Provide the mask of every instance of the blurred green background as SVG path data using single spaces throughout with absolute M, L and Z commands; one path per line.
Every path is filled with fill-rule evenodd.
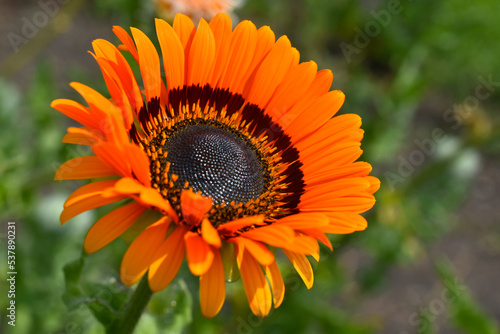
M 286 261 L 280 262 L 287 289 L 284 304 L 263 320 L 251 315 L 240 283 L 228 284 L 226 303 L 218 317 L 207 321 L 199 311 L 197 281 L 184 267 L 175 283 L 154 297 L 136 333 L 430 333 L 499 333 L 500 311 L 500 211 L 497 206 L 500 201 L 500 20 L 500 3 L 496 0 L 393 1 L 249 0 L 234 12 L 234 20 L 251 19 L 258 27 L 269 24 L 278 36 L 286 34 L 301 53 L 301 61 L 315 60 L 321 69 L 330 67 L 335 75 L 333 89 L 341 89 L 348 96 L 341 112 L 361 114 L 365 131 L 363 160 L 371 162 L 382 183 L 374 209 L 367 213 L 368 230 L 345 236 L 331 236 L 335 252 L 323 248 L 320 263 L 313 262 L 316 284 L 308 291 Z M 56 168 L 70 158 L 89 154 L 88 149 L 60 143 L 70 120 L 49 107 L 51 100 L 61 97 L 79 99 L 67 83 L 78 80 L 105 93 L 105 86 L 99 68 L 88 52 L 92 39 L 103 38 L 116 42 L 111 25 L 136 26 L 153 35 L 155 10 L 151 2 L 135 0 L 59 0 L 60 6 L 46 7 L 50 0 L 30 1 L 1 0 L 0 7 L 0 205 L 1 238 L 0 261 L 0 333 L 105 333 L 94 314 L 104 323 L 114 311 L 120 308 L 130 292 L 117 282 L 120 261 L 127 245 L 120 239 L 99 252 L 80 260 L 85 233 L 103 210 L 83 214 L 61 227 L 58 219 L 65 199 L 81 182 L 52 182 Z M 16 328 L 7 325 L 7 221 L 16 221 Z M 30 30 L 26 22 L 39 22 Z

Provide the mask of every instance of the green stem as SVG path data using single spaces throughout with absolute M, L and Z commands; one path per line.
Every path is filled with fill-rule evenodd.
M 127 307 L 122 314 L 113 324 L 109 329 L 108 333 L 112 333 L 129 334 L 133 333 L 138 321 L 141 316 L 151 297 L 152 293 L 149 287 L 148 280 L 148 276 L 149 275 L 145 274 L 131 297 L 128 303 Z

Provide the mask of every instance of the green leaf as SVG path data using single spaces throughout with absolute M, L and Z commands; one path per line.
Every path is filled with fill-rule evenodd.
M 114 279 L 104 283 L 92 283 L 84 285 L 84 290 L 87 297 L 86 303 L 89 309 L 98 321 L 106 327 L 110 326 L 118 317 L 123 310 L 131 292 L 131 290 L 124 287 Z
M 82 284 L 80 281 L 83 267 L 85 263 L 86 254 L 83 252 L 80 258 L 69 263 L 64 266 L 64 271 L 66 288 L 63 296 L 63 300 L 69 311 L 75 310 L 83 304 L 87 306 L 90 311 L 99 322 L 105 326 L 109 326 L 117 317 L 119 313 L 123 310 L 130 293 L 130 289 L 127 289 L 114 279 L 104 283 L 90 283 Z
M 64 266 L 63 270 L 65 279 L 65 291 L 62 297 L 64 302 L 69 310 L 73 310 L 77 308 L 82 302 L 82 298 L 84 298 L 83 292 L 80 286 L 80 279 L 85 260 L 86 254 L 82 251 L 82 256 L 78 259 L 70 262 Z
M 153 295 L 149 305 L 149 310 L 156 316 L 158 327 L 163 331 L 169 333 L 182 333 L 184 329 L 192 322 L 193 314 L 192 316 L 193 301 L 192 296 L 186 284 L 183 279 L 178 279 L 163 291 Z

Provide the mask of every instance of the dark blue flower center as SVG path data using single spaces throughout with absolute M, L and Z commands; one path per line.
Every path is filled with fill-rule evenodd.
M 215 204 L 238 202 L 245 203 L 252 199 L 256 199 L 265 191 L 265 182 L 260 160 L 246 142 L 236 134 L 214 126 L 213 125 L 192 125 L 173 133 L 167 140 L 163 147 L 168 153 L 166 160 L 171 163 L 168 175 L 177 174 L 176 186 L 182 188 L 187 180 L 194 191 L 200 191 L 205 196 L 211 197 Z

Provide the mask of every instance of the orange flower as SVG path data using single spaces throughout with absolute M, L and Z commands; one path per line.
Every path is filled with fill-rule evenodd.
M 151 290 L 159 291 L 167 287 L 176 275 L 185 255 L 191 272 L 200 278 L 200 298 L 202 313 L 207 317 L 214 317 L 222 307 L 225 297 L 225 275 L 233 271 L 232 260 L 239 271 L 251 310 L 255 315 L 266 316 L 272 305 L 277 308 L 284 298 L 284 283 L 270 246 L 280 248 L 296 269 L 309 289 L 313 284 L 313 273 L 307 255 L 319 259 L 319 241 L 332 248 L 325 233 L 349 233 L 367 228 L 366 220 L 359 214 L 371 208 L 375 201 L 373 194 L 379 187 L 379 180 L 368 175 L 372 168 L 367 162 L 355 162 L 361 154 L 360 141 L 363 136 L 360 116 L 350 114 L 333 117 L 344 102 L 344 93 L 330 90 L 333 74 L 328 70 L 317 71 L 317 66 L 313 61 L 299 63 L 299 54 L 285 35 L 277 40 L 269 27 L 256 28 L 252 22 L 244 21 L 233 30 L 230 17 L 220 13 L 209 23 L 202 19 L 197 29 L 187 16 L 177 14 L 172 27 L 163 20 L 156 20 L 156 29 L 162 53 L 161 59 L 150 39 L 138 29 L 131 28 L 132 38 L 121 27 L 113 27 L 122 44 L 118 48 L 104 40 L 93 41 L 94 56 L 99 64 L 111 96 L 109 100 L 87 86 L 77 83 L 70 84 L 86 99 L 87 107 L 70 100 L 56 99 L 51 106 L 82 124 L 81 128 L 69 128 L 63 142 L 91 146 L 94 156 L 76 158 L 63 164 L 56 173 L 55 180 L 106 178 L 78 188 L 66 201 L 61 216 L 62 223 L 85 211 L 129 198 L 133 201 L 112 211 L 97 221 L 88 232 L 83 246 L 88 253 L 97 251 L 118 237 L 136 222 L 146 210 L 154 210 L 162 214 L 161 218 L 142 231 L 130 245 L 122 260 L 120 278 L 126 286 L 134 285 L 147 271 Z M 129 51 L 139 65 L 144 88 L 142 92 L 130 67 L 119 49 Z M 167 80 L 160 78 L 162 62 Z
M 173 18 L 175 14 L 180 13 L 187 15 L 196 22 L 203 18 L 208 20 L 213 18 L 217 13 L 222 12 L 230 14 L 233 9 L 241 5 L 242 0 L 154 0 L 158 9 L 159 13 L 169 19 Z

